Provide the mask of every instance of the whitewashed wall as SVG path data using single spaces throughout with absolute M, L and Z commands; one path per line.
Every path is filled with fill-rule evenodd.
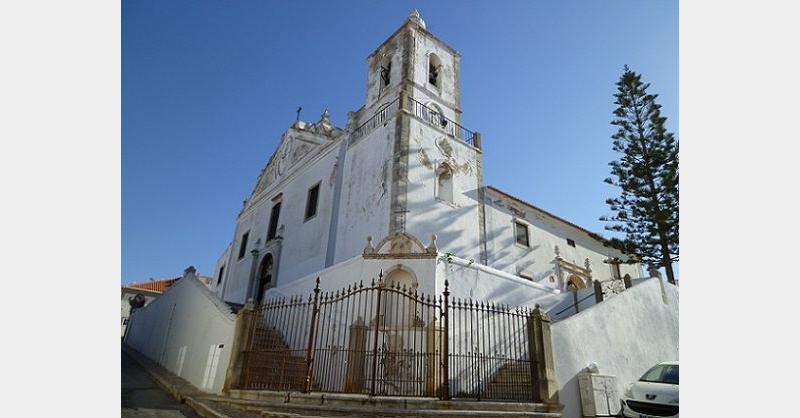
M 617 376 L 617 391 L 621 394 L 627 384 L 640 378 L 643 373 L 652 366 L 663 361 L 678 360 L 679 326 L 678 304 L 679 300 L 678 288 L 655 278 L 646 281 L 587 310 L 552 324 L 551 329 L 556 377 L 559 387 L 559 400 L 564 405 L 563 418 L 581 417 L 580 401 L 577 375 L 591 362 L 597 363 L 600 374 Z
M 318 154 L 306 157 L 298 165 L 288 170 L 278 183 L 269 186 L 254 206 L 241 215 L 236 226 L 235 239 L 231 247 L 229 260 L 226 266 L 227 274 L 224 295 L 225 300 L 244 304 L 253 261 L 250 251 L 257 248 L 260 252 L 259 260 L 266 255 L 264 251 L 274 197 L 282 193 L 282 201 L 278 224 L 278 235 L 283 236 L 280 260 L 276 260 L 278 267 L 278 274 L 273 276 L 273 283 L 279 285 L 281 281 L 290 281 L 324 267 L 332 205 L 334 165 L 336 161 L 338 147 L 330 143 L 325 149 L 317 150 Z M 320 183 L 317 214 L 307 221 L 304 220 L 308 189 L 317 183 Z M 247 247 L 244 257 L 238 258 L 243 234 L 248 231 L 249 235 Z
M 230 357 L 234 334 L 235 316 L 205 285 L 190 276 L 186 276 L 168 288 L 166 292 L 145 307 L 134 311 L 129 321 L 126 342 L 129 346 L 205 392 L 221 393 Z
M 225 281 L 225 277 L 228 276 L 228 263 L 230 259 L 230 253 L 232 250 L 232 244 L 229 244 L 226 248 L 222 255 L 220 256 L 215 264 L 215 268 L 211 275 L 213 279 L 211 288 L 218 297 L 222 298 L 222 293 Z M 223 277 L 220 282 L 219 277 L 220 270 L 224 265 Z
M 437 291 L 441 292 L 444 287 L 444 281 L 448 280 L 451 298 L 471 299 L 477 301 L 485 301 L 506 304 L 513 306 L 527 306 L 532 308 L 539 303 L 545 310 L 571 296 L 567 293 L 518 277 L 514 275 L 456 257 L 451 257 L 451 261 L 447 262 L 447 257 L 443 254 L 437 261 Z
M 437 246 L 440 252 L 450 252 L 462 258 L 480 261 L 479 202 L 476 198 L 478 186 L 479 152 L 470 146 L 449 136 L 425 123 L 412 119 L 410 126 L 407 201 L 407 231 L 422 240 L 428 240 L 432 234 L 437 234 Z M 437 170 L 441 164 L 446 162 L 452 168 L 453 202 L 445 202 L 437 197 L 438 190 Z
M 380 126 L 366 136 L 349 145 L 345 159 L 334 263 L 347 260 L 362 253 L 367 241 L 367 236 L 372 236 L 375 244 L 389 234 L 392 178 L 391 172 L 396 121 L 394 117 L 389 119 L 385 126 Z
M 361 256 L 357 256 L 315 273 L 293 281 L 285 285 L 270 289 L 267 293 L 266 298 L 286 296 L 306 296 L 312 293 L 316 282 L 316 277 L 320 277 L 320 290 L 325 291 L 336 291 L 363 280 L 364 286 L 368 286 L 373 278 L 377 281 L 381 270 L 386 274 L 400 265 L 404 269 L 413 271 L 419 283 L 418 292 L 431 294 L 435 291 L 434 284 L 434 278 L 436 273 L 435 260 L 431 259 L 366 259 Z
M 454 51 L 448 48 L 440 41 L 434 38 L 430 33 L 419 30 L 414 30 L 415 44 L 414 57 L 412 61 L 413 66 L 413 80 L 417 87 L 414 94 L 416 100 L 426 105 L 430 102 L 436 102 L 445 116 L 460 123 L 460 87 L 458 77 L 460 62 Z M 439 83 L 438 87 L 429 83 L 429 56 L 434 53 L 440 60 L 442 66 L 439 70 L 438 79 Z
M 146 306 L 160 295 L 159 293 L 149 291 L 140 289 L 126 287 L 122 286 L 121 309 L 121 336 L 125 336 L 125 331 L 127 327 L 125 319 L 129 319 L 131 310 L 129 299 L 135 297 L 138 293 L 145 297 L 145 306 Z
M 551 287 L 562 288 L 554 269 L 555 247 L 559 248 L 561 257 L 566 261 L 583 267 L 586 257 L 590 260 L 593 279 L 604 281 L 612 278 L 611 265 L 602 262 L 609 257 L 625 257 L 617 250 L 604 246 L 585 232 L 488 189 L 486 196 L 486 213 L 487 243 L 489 264 L 498 269 L 514 274 L 521 272 L 532 277 L 535 281 Z M 524 247 L 516 243 L 514 228 L 514 219 L 519 219 L 529 225 L 529 237 L 530 247 Z M 640 265 L 620 265 L 620 275 L 630 274 L 633 279 L 642 277 Z M 567 244 L 567 238 L 574 240 L 576 246 L 572 247 Z M 566 273 L 562 279 L 567 280 Z

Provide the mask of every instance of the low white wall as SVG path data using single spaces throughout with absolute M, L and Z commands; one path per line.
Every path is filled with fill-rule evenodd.
M 179 280 L 158 298 L 145 307 L 135 310 L 129 321 L 126 342 L 129 346 L 205 392 L 221 394 L 230 357 L 234 333 L 236 316 L 230 312 L 229 307 L 223 303 L 202 283 L 192 276 L 187 276 Z
M 560 389 L 559 398 L 564 407 L 563 418 L 581 417 L 581 409 L 577 375 L 591 362 L 596 362 L 601 374 L 617 376 L 617 391 L 621 394 L 627 384 L 638 379 L 652 366 L 660 362 L 678 359 L 679 316 L 678 311 L 678 288 L 655 278 L 646 281 L 586 310 L 561 321 L 553 323 L 551 328 L 556 378 Z
M 444 290 L 444 280 L 448 281 L 451 300 L 462 299 L 507 304 L 511 306 L 525 306 L 533 308 L 538 303 L 545 311 L 571 297 L 571 295 L 553 288 L 483 265 L 452 256 L 448 262 L 446 255 L 441 255 L 437 260 L 437 294 Z
M 366 259 L 360 255 L 339 263 L 315 273 L 292 281 L 287 284 L 270 289 L 265 296 L 265 300 L 272 298 L 284 296 L 306 296 L 313 293 L 317 277 L 320 277 L 320 290 L 325 291 L 334 291 L 343 289 L 363 281 L 365 287 L 370 285 L 372 278 L 377 281 L 381 271 L 386 274 L 400 265 L 405 269 L 413 272 L 417 279 L 419 284 L 418 292 L 434 296 L 434 290 L 435 260 L 429 258 L 425 259 Z

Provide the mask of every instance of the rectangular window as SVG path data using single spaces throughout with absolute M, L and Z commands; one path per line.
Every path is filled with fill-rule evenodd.
M 305 212 L 305 216 L 304 220 L 306 221 L 315 216 L 317 212 L 318 200 L 320 185 L 319 183 L 314 186 L 308 190 L 306 206 Z
M 529 239 L 528 226 L 520 222 L 515 222 L 515 229 L 516 243 L 529 248 Z
M 249 235 L 249 231 L 242 236 L 242 240 L 240 246 L 238 258 L 241 259 L 245 256 L 246 252 Z
M 267 239 L 268 240 L 275 238 L 277 230 L 279 217 L 280 214 L 281 202 L 278 202 L 272 207 L 270 221 L 268 232 Z
M 223 273 L 224 271 L 225 265 L 223 265 L 220 267 L 217 284 L 218 286 L 221 282 L 223 277 Z
M 566 241 L 568 246 L 575 247 L 576 245 L 574 241 L 574 240 L 567 238 Z

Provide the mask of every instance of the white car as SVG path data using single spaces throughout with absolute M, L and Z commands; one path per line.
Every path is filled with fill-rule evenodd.
M 679 365 L 677 361 L 659 363 L 646 372 L 639 380 L 628 385 L 624 392 L 621 403 L 623 416 L 633 418 L 678 417 L 679 403 Z

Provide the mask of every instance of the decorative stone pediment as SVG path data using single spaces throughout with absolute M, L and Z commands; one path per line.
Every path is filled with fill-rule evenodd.
M 371 236 L 367 237 L 367 244 L 362 255 L 366 258 L 435 258 L 438 251 L 436 245 L 436 236 L 432 235 L 431 243 L 427 247 L 423 245 L 421 241 L 409 233 L 402 231 L 397 231 L 389 235 L 379 242 L 378 246 L 373 246 Z
M 282 136 L 278 146 L 261 172 L 258 178 L 254 189 L 251 198 L 257 195 L 279 181 L 309 156 L 315 154 L 344 132 L 333 125 L 326 109 L 317 123 L 309 123 L 301 121 L 295 122 Z

